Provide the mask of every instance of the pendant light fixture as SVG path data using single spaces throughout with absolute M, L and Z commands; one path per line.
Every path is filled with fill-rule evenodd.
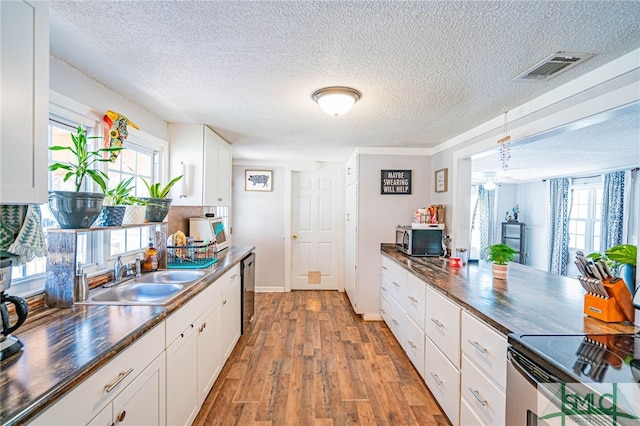
M 361 97 L 361 93 L 353 88 L 338 86 L 333 86 L 320 89 L 316 91 L 312 94 L 312 98 L 320 107 L 323 111 L 330 115 L 337 116 L 341 115 L 349 111 L 353 106 Z
M 505 107 L 504 112 L 504 136 L 496 142 L 500 145 L 500 150 L 499 155 L 503 170 L 506 170 L 508 166 L 508 161 L 510 158 L 510 143 L 511 137 L 507 133 L 507 111 Z

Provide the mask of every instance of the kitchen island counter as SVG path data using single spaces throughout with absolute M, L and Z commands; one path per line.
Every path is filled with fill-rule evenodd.
M 232 246 L 218 254 L 218 263 L 202 281 L 183 293 L 170 303 L 163 306 L 140 306 L 76 305 L 68 309 L 52 309 L 45 315 L 41 315 L 32 321 L 27 320 L 16 334 L 24 344 L 23 352 L 0 362 L 0 425 L 23 424 L 34 418 L 52 404 L 115 357 L 150 330 L 161 323 L 168 316 L 180 308 L 238 263 L 255 249 L 249 246 Z
M 584 292 L 577 279 L 557 275 L 516 263 L 510 263 L 508 280 L 493 280 L 491 265 L 485 262 L 475 262 L 459 268 L 450 267 L 447 261 L 432 257 L 409 257 L 396 250 L 394 244 L 381 244 L 381 253 L 431 286 L 505 335 L 511 332 L 534 334 L 565 334 L 634 333 L 640 330 L 631 323 L 607 323 L 584 315 L 583 308 Z

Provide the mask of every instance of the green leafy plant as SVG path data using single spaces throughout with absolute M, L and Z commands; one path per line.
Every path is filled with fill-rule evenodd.
M 165 187 L 161 187 L 161 183 L 157 183 L 151 184 L 143 178 L 141 178 L 147 188 L 149 192 L 149 198 L 166 198 L 174 184 L 180 180 L 183 176 L 183 174 L 171 180 Z
M 626 244 L 623 244 L 612 247 L 605 252 L 605 255 L 611 260 L 620 264 L 629 265 L 636 267 L 637 261 L 637 246 Z
M 95 136 L 87 137 L 87 133 L 83 126 L 79 125 L 75 134 L 71 134 L 73 146 L 51 146 L 48 150 L 55 151 L 70 151 L 75 157 L 75 162 L 70 162 L 66 163 L 58 162 L 54 163 L 49 166 L 49 171 L 63 170 L 67 171 L 62 181 L 67 181 L 74 176 L 75 191 L 79 192 L 85 177 L 88 176 L 100 187 L 103 193 L 106 191 L 108 176 L 100 170 L 93 168 L 95 163 L 104 162 L 109 162 L 112 160 L 103 157 L 103 153 L 112 153 L 124 149 L 121 147 L 105 148 L 101 148 L 96 151 L 87 151 L 87 142 L 91 139 L 100 139 L 100 136 Z
M 499 243 L 489 246 L 486 250 L 487 256 L 487 260 L 500 265 L 505 265 L 509 262 L 513 261 L 515 256 L 518 252 L 514 249 L 507 245 Z
M 133 176 L 128 179 L 120 182 L 113 188 L 108 189 L 104 191 L 105 197 L 104 201 L 104 205 L 109 205 L 113 206 L 118 205 L 132 205 L 136 203 L 141 203 L 141 200 L 131 194 L 131 191 L 135 188 L 130 186 L 136 176 Z
M 637 246 L 625 244 L 621 244 L 610 248 L 603 254 L 596 252 L 591 253 L 586 256 L 587 258 L 595 260 L 602 259 L 607 262 L 608 266 L 612 269 L 616 269 L 624 265 L 636 266 L 637 262 Z

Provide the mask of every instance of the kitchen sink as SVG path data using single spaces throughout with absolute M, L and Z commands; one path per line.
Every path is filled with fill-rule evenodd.
M 196 281 L 206 275 L 208 271 L 202 270 L 161 270 L 142 275 L 141 277 L 133 279 L 135 282 L 140 283 L 169 284 L 175 284 Z
M 207 275 L 210 271 L 200 270 L 162 270 L 145 274 L 109 288 L 103 288 L 91 291 L 87 300 L 76 302 L 76 304 L 99 304 L 122 305 L 162 305 L 169 302 Z

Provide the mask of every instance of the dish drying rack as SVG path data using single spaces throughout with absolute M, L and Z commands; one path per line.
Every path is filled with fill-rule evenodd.
M 209 267 L 218 261 L 216 242 L 193 241 L 195 242 L 182 246 L 167 246 L 167 268 L 200 269 Z

